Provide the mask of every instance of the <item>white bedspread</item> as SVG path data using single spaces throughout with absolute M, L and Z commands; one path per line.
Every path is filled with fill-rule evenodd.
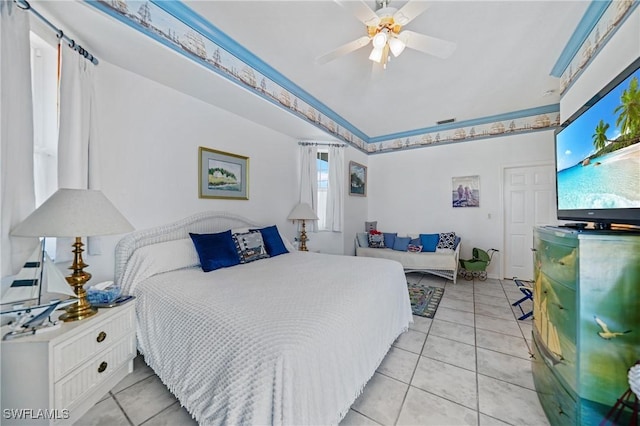
M 407 329 L 412 317 L 405 276 L 399 263 L 385 260 L 309 253 L 292 253 L 203 274 L 199 267 L 159 274 L 135 285 L 139 348 L 152 368 L 200 424 L 337 424 L 346 413 L 376 369 L 398 335 Z

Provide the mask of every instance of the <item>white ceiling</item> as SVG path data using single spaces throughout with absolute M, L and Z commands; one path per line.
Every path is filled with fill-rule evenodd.
M 449 59 L 441 59 L 407 49 L 397 58 L 392 59 L 385 71 L 374 67 L 368 56 L 371 48 L 367 47 L 323 65 L 316 64 L 315 58 L 365 34 L 365 27 L 347 10 L 331 0 L 317 1 L 185 1 L 186 5 L 371 138 L 434 126 L 437 121 L 452 118 L 462 121 L 559 103 L 559 78 L 549 76 L 550 72 L 589 5 L 586 1 L 433 1 L 429 9 L 407 25 L 406 29 L 456 42 L 458 47 Z M 186 92 L 272 127 L 291 127 L 295 137 L 317 137 L 318 130 L 310 125 L 292 125 L 292 121 L 302 121 L 273 106 L 209 71 L 197 66 L 145 36 L 91 7 L 78 6 L 77 2 L 48 2 L 33 2 L 34 7 L 41 9 L 68 33 L 82 40 L 95 55 L 115 64 L 168 84 Z M 391 0 L 390 6 L 400 8 L 407 1 Z M 181 75 L 167 75 L 172 69 L 174 73 L 189 73 L 188 81 Z M 158 62 L 181 62 L 174 65 L 158 66 Z M 375 8 L 375 1 L 366 1 L 371 8 Z M 277 129 L 291 135 L 291 130 Z M 218 89 L 227 95 L 220 98 Z

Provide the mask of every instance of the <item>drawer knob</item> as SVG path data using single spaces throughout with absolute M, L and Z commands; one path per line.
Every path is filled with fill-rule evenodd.
M 101 373 L 104 372 L 107 368 L 108 365 L 107 362 L 103 361 L 99 366 L 97 370 L 99 372 L 97 373 Z
M 106 339 L 107 335 L 104 331 L 101 331 L 98 335 L 96 340 L 100 343 L 101 342 L 102 342 Z

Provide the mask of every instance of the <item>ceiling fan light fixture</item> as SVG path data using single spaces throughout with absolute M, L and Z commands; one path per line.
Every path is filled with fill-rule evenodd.
M 369 56 L 369 60 L 379 63 L 382 61 L 383 53 L 383 48 L 374 47 Z
M 381 49 L 384 47 L 388 40 L 388 36 L 386 32 L 384 31 L 380 31 L 373 37 L 372 41 L 372 45 L 376 48 Z
M 395 56 L 393 57 L 398 57 L 404 50 L 406 46 L 406 43 L 400 39 L 396 37 L 392 37 L 388 42 L 391 53 Z

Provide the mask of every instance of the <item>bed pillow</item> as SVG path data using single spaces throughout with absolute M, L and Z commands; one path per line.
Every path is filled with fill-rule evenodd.
M 264 241 L 262 237 L 262 233 L 259 231 L 253 231 L 255 232 L 250 232 L 232 235 L 235 242 L 235 246 L 240 260 L 238 261 L 242 264 L 249 263 L 261 259 L 270 257 L 266 250 Z
M 383 233 L 384 237 L 384 246 L 388 248 L 392 248 L 394 247 L 394 243 L 397 236 L 397 233 Z
M 360 232 L 362 233 L 357 233 L 356 236 L 359 248 L 360 247 L 368 247 L 369 245 L 368 233 L 364 232 Z
M 420 234 L 419 238 L 423 247 L 422 252 L 435 252 L 438 244 L 439 238 L 439 234 Z
M 201 266 L 204 272 L 209 272 L 218 269 L 232 266 L 240 264 L 240 258 L 238 254 L 234 240 L 230 229 L 224 232 L 209 234 L 199 234 L 189 233 L 198 254 Z
M 392 247 L 393 250 L 400 251 L 407 251 L 410 243 L 411 239 L 410 237 L 395 237 L 394 244 Z
M 135 250 L 130 257 L 122 274 L 119 284 L 122 288 L 123 294 L 132 294 L 136 285 L 146 279 L 158 274 L 171 271 L 200 265 L 200 259 L 192 241 L 189 237 L 183 239 L 175 240 L 153 244 L 141 247 Z
M 289 253 L 281 237 L 276 225 L 271 226 L 258 229 L 251 229 L 248 231 L 258 231 L 261 233 L 267 253 L 271 257 L 277 256 L 282 254 Z
M 436 249 L 448 249 L 452 250 L 455 249 L 456 242 L 455 244 L 456 237 L 455 232 L 449 232 L 445 233 L 440 233 Z

